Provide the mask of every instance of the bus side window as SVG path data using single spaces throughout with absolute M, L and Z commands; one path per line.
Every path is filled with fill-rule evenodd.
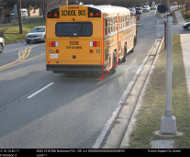
M 118 19 L 119 18 L 115 17 L 116 23 L 115 21 L 115 25 L 116 31 L 115 29 L 116 33 L 118 29 Z
M 108 22 L 106 18 L 105 21 L 105 35 L 108 35 L 108 23 L 106 22 Z
M 123 14 L 121 17 L 121 29 L 123 29 Z
M 126 18 L 125 21 L 126 19 L 125 23 L 126 27 L 128 26 L 127 21 L 128 23 L 128 16 L 126 14 Z
M 125 28 L 125 16 L 123 14 L 123 28 Z
M 119 16 L 119 29 L 121 29 L 121 16 Z
M 122 14 L 120 17 L 120 29 L 122 29 L 123 28 L 122 23 Z
M 114 21 L 114 33 L 118 32 L 117 31 L 117 17 L 113 17 Z
M 113 17 L 113 33 L 115 33 L 115 17 Z
M 111 33 L 115 32 L 114 31 L 114 27 L 113 18 L 112 16 L 110 20 L 112 21 L 110 21 L 111 25 Z
M 130 16 L 128 14 L 128 27 L 130 23 Z
M 110 18 L 107 19 L 108 23 L 107 21 L 108 29 L 108 36 L 110 33 Z

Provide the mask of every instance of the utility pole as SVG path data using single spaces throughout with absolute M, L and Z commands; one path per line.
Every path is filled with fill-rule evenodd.
M 173 31 L 173 18 L 170 13 L 170 1 L 168 0 L 167 2 L 167 6 L 169 10 L 168 14 L 167 15 L 166 28 L 167 32 L 166 33 L 166 44 L 167 52 L 166 69 L 166 106 L 165 113 L 161 120 L 161 128 L 160 133 L 163 134 L 176 134 L 177 132 L 176 122 L 176 118 L 173 116 L 172 111 L 172 73 L 173 69 L 172 56 L 172 49 Z
M 17 12 L 18 10 L 18 15 L 19 29 L 19 34 L 22 34 L 23 33 L 22 22 L 21 9 L 21 0 L 17 0 L 17 5 L 18 7 Z

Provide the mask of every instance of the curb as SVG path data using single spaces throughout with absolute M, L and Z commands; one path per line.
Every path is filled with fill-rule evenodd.
M 129 145 L 130 138 L 130 134 L 132 133 L 134 125 L 135 125 L 135 117 L 138 113 L 138 111 L 140 108 L 140 107 L 143 97 L 144 96 L 147 85 L 150 79 L 150 75 L 152 72 L 154 68 L 156 62 L 157 62 L 161 48 L 163 44 L 164 40 L 164 38 L 162 38 L 162 40 L 157 52 L 157 54 L 150 68 L 150 70 L 148 74 L 147 78 L 144 84 L 140 93 L 139 98 L 137 102 L 136 107 L 131 117 L 131 119 L 128 125 L 128 127 L 124 137 L 121 143 L 120 148 L 127 148 Z
M 118 135 L 121 137 L 112 136 L 112 133 L 115 132 L 118 134 L 119 131 L 116 129 L 114 129 L 115 125 L 116 125 L 121 122 L 116 120 L 118 116 L 122 121 L 121 115 L 120 117 L 122 111 L 125 109 L 125 106 L 128 106 L 126 102 L 126 101 L 130 95 L 132 90 L 136 83 L 144 67 L 157 43 L 159 39 L 156 39 L 148 54 L 145 58 L 137 71 L 135 75 L 131 81 L 128 85 L 126 89 L 120 99 L 118 105 L 117 109 L 114 112 L 112 116 L 108 121 L 105 126 L 102 130 L 99 137 L 97 138 L 96 142 L 93 146 L 93 148 L 115 148 L 119 147 L 122 141 L 121 142 L 121 138 L 122 140 L 129 124 L 132 116 L 134 112 L 134 108 L 130 108 L 127 112 L 129 116 L 124 118 L 126 120 L 127 118 L 127 125 L 126 122 L 121 124 L 119 130 L 123 130 L 122 131 L 122 133 Z M 113 137 L 117 137 L 113 139 Z M 143 84 L 145 83 L 143 82 L 142 82 Z M 124 129 L 125 132 L 123 132 Z M 108 140 L 111 139 L 113 140 Z

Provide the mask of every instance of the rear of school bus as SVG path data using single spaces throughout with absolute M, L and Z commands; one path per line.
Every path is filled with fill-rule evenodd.
M 103 53 L 103 21 L 101 11 L 91 6 L 63 6 L 65 7 L 56 8 L 52 10 L 47 13 L 46 24 L 46 60 L 47 70 L 56 72 L 77 71 L 103 71 L 103 58 L 104 60 Z

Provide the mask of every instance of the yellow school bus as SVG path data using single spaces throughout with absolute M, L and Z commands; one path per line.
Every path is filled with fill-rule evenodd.
M 74 5 L 72 6 L 65 6 L 57 8 L 51 10 L 47 13 L 46 22 L 46 64 L 47 70 L 57 72 L 79 71 L 96 72 L 103 72 L 103 74 L 110 71 L 114 73 L 119 62 L 123 62 L 126 61 L 126 54 L 133 50 L 136 44 L 137 38 L 137 22 L 135 16 L 131 16 L 130 11 L 126 8 L 117 6 L 105 5 L 96 6 L 92 5 Z

